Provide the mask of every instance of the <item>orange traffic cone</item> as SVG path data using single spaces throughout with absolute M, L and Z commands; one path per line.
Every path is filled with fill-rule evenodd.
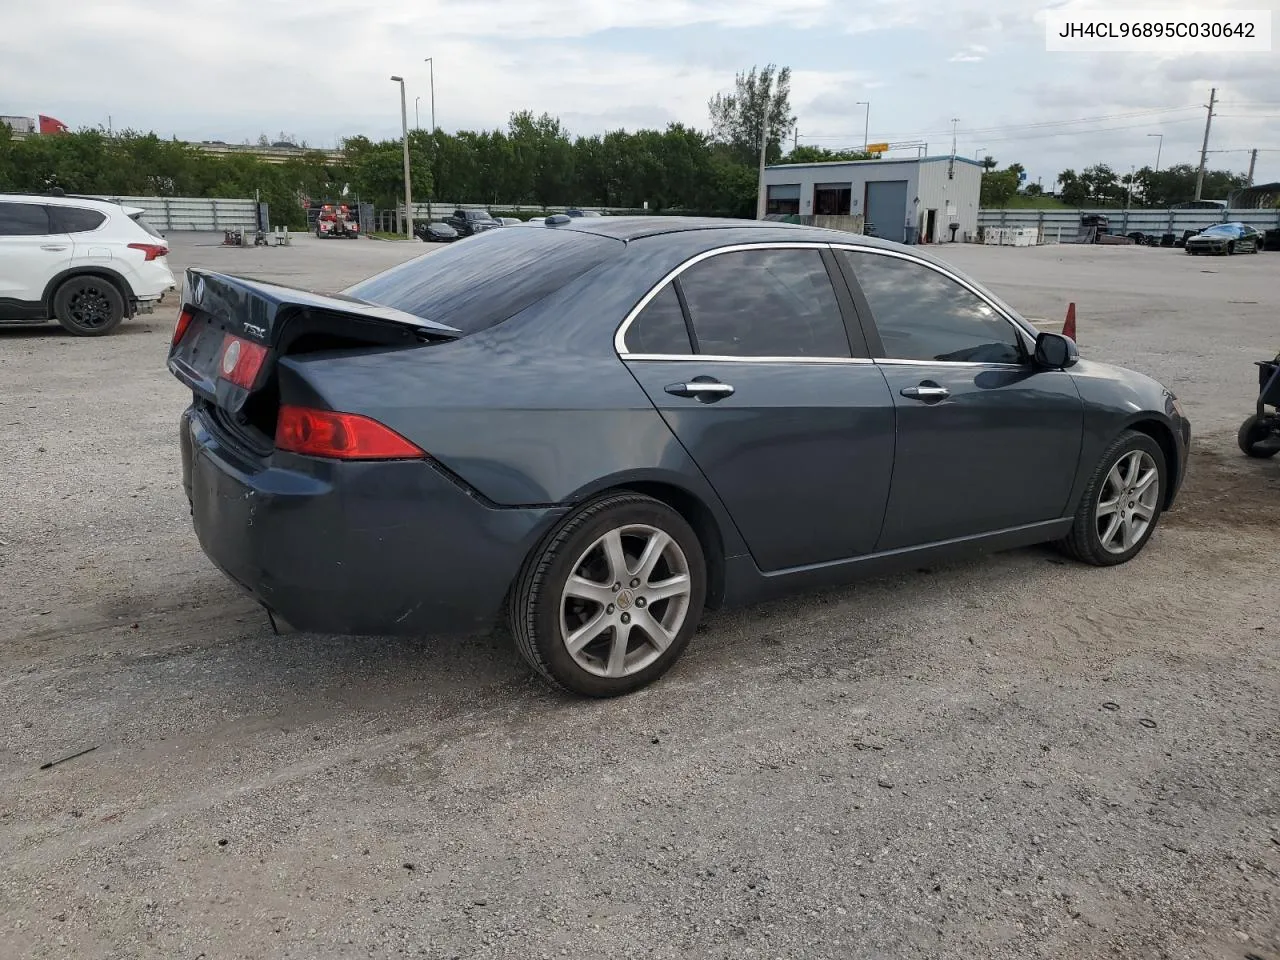
M 1076 339 L 1076 310 L 1075 303 L 1071 302 L 1068 307 L 1066 317 L 1062 334 L 1074 340 Z

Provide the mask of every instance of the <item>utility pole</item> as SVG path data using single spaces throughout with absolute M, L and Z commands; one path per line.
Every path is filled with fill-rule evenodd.
M 1259 149 L 1255 148 L 1250 151 L 1251 157 L 1247 177 L 1246 187 L 1253 187 L 1254 173 L 1258 151 Z
M 765 178 L 766 152 L 768 140 L 768 119 L 770 92 L 766 89 L 762 118 L 758 176 L 758 187 L 757 220 L 763 220 L 766 214 L 766 193 Z
M 429 67 L 430 99 L 430 108 L 431 132 L 434 134 L 436 127 L 435 102 L 434 89 L 434 66 L 432 57 L 427 57 L 424 61 Z
M 865 106 L 864 129 L 864 135 L 863 154 L 867 152 L 869 142 L 868 138 L 869 134 L 869 116 L 870 102 L 860 101 L 854 104 Z
M 952 147 L 948 168 L 948 179 L 954 179 L 954 167 L 955 163 L 957 142 L 956 137 L 956 130 L 958 122 L 958 118 L 953 118 L 952 121 L 953 128 Z
M 793 153 L 798 147 L 798 125 L 793 132 Z
M 1156 162 L 1155 166 L 1154 173 L 1158 173 L 1160 168 L 1160 161 L 1162 148 L 1163 134 L 1158 133 L 1154 134 L 1148 133 L 1148 137 L 1158 137 L 1158 142 Z
M 405 209 L 405 217 L 404 226 L 406 238 L 413 239 L 413 215 L 411 193 L 411 171 L 407 121 L 407 105 L 404 79 L 399 76 L 391 76 L 391 81 L 399 83 L 402 112 L 403 162 L 404 174 Z
M 1202 197 L 1202 192 L 1210 130 L 1216 98 L 1216 88 L 1211 88 L 1211 95 L 1207 110 L 1207 115 L 1196 185 L 1194 200 L 1199 201 Z

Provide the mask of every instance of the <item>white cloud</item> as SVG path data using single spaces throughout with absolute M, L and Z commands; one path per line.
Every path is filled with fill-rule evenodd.
M 445 129 L 501 126 L 514 109 L 558 114 L 575 134 L 680 122 L 704 127 L 708 97 L 731 87 L 735 71 L 772 61 L 793 66 L 793 103 L 803 134 L 832 147 L 862 144 L 864 112 L 856 101 L 872 100 L 871 139 L 921 139 L 950 148 L 950 117 L 959 116 L 962 153 L 984 148 L 1003 161 L 1020 160 L 1044 174 L 1105 159 L 1118 168 L 1155 155 L 1146 133 L 1164 132 L 1164 163 L 1196 153 L 1203 112 L 1153 114 L 1113 123 L 1045 131 L 1025 126 L 1048 120 L 1097 116 L 1204 102 L 1212 85 L 1224 102 L 1280 101 L 1280 61 L 1274 53 L 1239 57 L 1045 54 L 1043 10 L 1051 6 L 1097 10 L 1102 0 L 914 0 L 408 0 L 168 0 L 161 11 L 152 0 L 0 0 L 0 113 L 48 113 L 76 126 L 112 122 L 195 139 L 238 139 L 286 130 L 322 145 L 354 132 L 379 137 L 399 134 L 399 102 L 390 73 L 406 76 L 411 117 L 418 96 L 424 125 L 430 112 L 426 56 L 434 57 L 437 118 Z M 1212 134 L 1215 148 L 1278 147 L 1273 121 L 1259 119 L 1253 106 L 1224 106 Z M 1263 5 L 1280 13 L 1280 0 L 1126 0 L 1126 8 L 1181 9 L 1196 13 Z M 1280 163 L 1277 153 L 1260 155 L 1258 163 Z
M 984 61 L 990 49 L 983 44 L 968 44 L 964 48 L 953 55 L 949 58 L 949 62 L 958 63 L 978 63 Z

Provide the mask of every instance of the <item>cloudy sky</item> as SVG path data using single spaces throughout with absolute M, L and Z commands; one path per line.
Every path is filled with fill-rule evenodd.
M 708 97 L 732 87 L 735 71 L 770 62 L 791 66 L 800 142 L 834 147 L 862 145 L 865 101 L 870 101 L 870 141 L 926 141 L 932 154 L 950 152 L 952 118 L 958 118 L 958 153 L 1022 162 L 1048 188 L 1059 171 L 1106 161 L 1119 171 L 1153 162 L 1162 143 L 1161 166 L 1197 160 L 1210 86 L 1221 99 L 1210 142 L 1212 167 L 1247 168 L 1249 147 L 1261 148 L 1256 180 L 1280 180 L 1280 42 L 1267 54 L 1116 54 L 1046 53 L 1043 8 L 1185 11 L 1199 14 L 1240 8 L 1269 10 L 1280 27 L 1280 0 L 1114 1 L 1038 0 L 218 0 L 0 0 L 0 114 L 49 114 L 75 127 L 110 123 L 185 138 L 236 141 L 287 132 L 323 147 L 346 135 L 398 136 L 400 125 L 398 91 L 388 75 L 406 76 L 411 125 L 417 96 L 421 125 L 430 123 L 428 55 L 434 59 L 436 122 L 447 131 L 501 126 L 514 109 L 556 113 L 576 135 L 681 122 L 703 127 Z

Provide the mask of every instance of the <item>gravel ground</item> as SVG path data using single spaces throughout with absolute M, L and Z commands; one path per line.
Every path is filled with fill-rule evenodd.
M 0 525 L 0 956 L 18 958 L 335 957 L 1136 957 L 1280 960 L 1280 695 L 1275 557 L 1280 509 L 1280 462 L 1249 462 L 1235 450 L 1234 431 L 1256 398 L 1254 360 L 1275 353 L 1280 255 L 1195 260 L 1169 250 L 966 247 L 940 251 L 1029 315 L 1058 320 L 1075 299 L 1083 352 L 1153 373 L 1182 394 L 1196 431 L 1192 476 L 1144 555 L 1120 570 L 1090 570 L 1037 548 L 714 616 L 664 682 L 620 702 L 577 702 L 548 692 L 500 634 L 447 642 L 273 634 L 264 616 L 204 559 L 180 491 L 176 428 L 185 393 L 162 368 L 173 308 L 100 339 L 74 339 L 53 328 L 0 331 L 0 470 L 7 495 Z M 425 249 L 421 245 L 297 240 L 292 249 L 234 250 L 175 235 L 173 260 L 330 290 Z

